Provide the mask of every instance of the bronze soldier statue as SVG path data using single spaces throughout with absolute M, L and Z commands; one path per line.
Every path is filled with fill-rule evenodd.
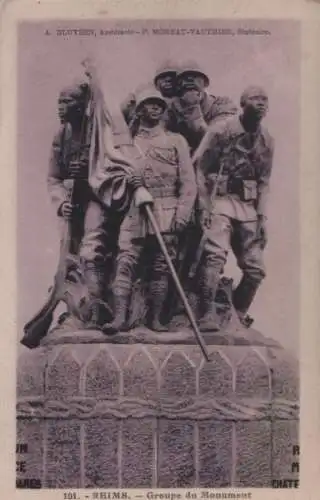
M 50 196 L 61 223 L 60 252 L 58 267 L 46 301 L 40 309 L 24 327 L 24 334 L 21 343 L 30 348 L 37 347 L 42 339 L 47 333 L 52 323 L 54 311 L 61 300 L 67 303 L 67 313 L 62 314 L 59 319 L 60 324 L 71 314 L 80 313 L 75 297 L 70 297 L 67 283 L 70 283 L 70 275 L 75 273 L 79 277 L 80 272 L 79 253 L 84 231 L 84 224 L 85 216 L 91 195 L 88 178 L 90 138 L 89 121 L 87 111 L 92 96 L 88 82 L 80 82 L 64 88 L 60 93 L 58 100 L 58 113 L 61 123 L 59 130 L 55 135 L 51 147 L 47 183 Z
M 134 139 L 134 145 L 140 153 L 140 164 L 139 173 L 141 181 L 153 198 L 153 209 L 155 217 L 168 249 L 171 259 L 175 260 L 177 249 L 177 237 L 189 222 L 196 195 L 196 183 L 194 171 L 190 158 L 187 144 L 182 136 L 166 131 L 163 125 L 162 118 L 166 108 L 166 103 L 161 94 L 154 88 L 146 89 L 137 96 L 136 112 L 139 116 L 139 127 Z M 147 247 L 152 255 L 152 273 L 149 292 L 151 305 L 149 326 L 156 331 L 162 331 L 166 329 L 161 323 L 160 318 L 168 290 L 169 270 L 148 220 L 136 206 L 132 205 L 128 214 L 122 225 L 119 243 L 119 252 L 116 275 L 113 287 L 115 303 L 115 314 L 114 321 L 110 324 L 105 325 L 104 330 L 108 333 L 127 329 L 127 313 L 136 267 L 143 249 Z
M 169 105 L 171 101 L 176 95 L 177 87 L 177 83 L 178 65 L 169 60 L 162 63 L 157 69 L 154 78 L 154 84 L 156 88 L 161 94 L 164 100 L 166 100 L 167 106 Z
M 140 186 L 129 161 L 124 160 L 120 165 L 104 152 L 100 172 L 95 172 L 94 185 L 100 189 L 92 189 L 92 183 L 89 177 L 89 160 L 92 138 L 92 118 L 89 111 L 92 92 L 89 82 L 81 82 L 63 89 L 60 94 L 58 104 L 58 111 L 61 122 L 61 127 L 53 142 L 49 164 L 48 185 L 50 194 L 58 215 L 69 222 L 70 242 L 69 252 L 79 257 L 77 263 L 83 276 L 91 306 L 91 322 L 99 326 L 110 318 L 110 310 L 106 303 L 106 294 L 108 285 L 113 272 L 120 226 L 124 216 L 130 205 L 130 200 Z M 110 141 L 117 149 L 130 148 L 132 140 L 126 128 L 119 126 L 113 128 L 111 136 L 106 139 L 106 149 L 110 148 Z M 99 154 L 99 145 L 98 130 L 95 135 L 94 159 L 95 163 Z M 143 190 L 139 192 L 140 202 L 146 196 L 150 201 L 150 195 Z
M 177 73 L 176 82 L 176 97 L 172 100 L 169 112 L 170 118 L 167 128 L 183 135 L 188 143 L 192 154 L 199 145 L 201 140 L 206 132 L 209 124 L 218 119 L 227 117 L 236 114 L 237 109 L 233 102 L 227 97 L 216 97 L 209 94 L 206 90 L 210 83 L 209 78 L 199 67 L 197 63 L 192 60 L 181 65 Z
M 209 94 L 207 90 L 210 82 L 207 74 L 194 61 L 190 61 L 176 67 L 175 88 L 174 95 L 167 102 L 168 107 L 165 118 L 165 125 L 168 130 L 182 135 L 187 140 L 192 155 L 199 145 L 209 126 L 213 122 L 230 116 L 237 112 L 237 108 L 228 97 L 216 97 Z M 194 212 L 189 225 L 180 240 L 178 272 L 184 286 L 193 291 L 194 283 L 189 277 L 192 267 L 197 267 L 198 254 L 202 253 L 200 249 L 203 245 L 202 231 L 198 219 L 198 200 L 195 201 Z
M 200 321 L 200 330 L 209 331 L 218 329 L 215 304 L 214 300 L 221 274 L 227 259 L 228 250 L 230 245 L 237 259 L 237 263 L 243 272 L 242 279 L 233 293 L 233 304 L 242 323 L 247 326 L 247 312 L 265 275 L 265 268 L 263 260 L 263 252 L 266 242 L 266 204 L 273 159 L 274 141 L 261 122 L 268 109 L 268 98 L 263 88 L 252 86 L 243 91 L 240 102 L 242 110 L 241 116 L 236 116 L 212 125 L 209 129 L 195 154 L 196 173 L 198 180 L 202 217 L 206 238 L 199 277 L 202 302 L 204 306 L 203 315 Z M 215 196 L 214 204 L 212 198 L 214 192 Z
M 178 66 L 171 61 L 164 61 L 157 69 L 153 81 L 154 86 L 160 93 L 163 99 L 166 101 L 167 107 L 162 119 L 166 124 L 168 121 L 167 112 L 176 93 L 176 79 Z M 121 105 L 121 110 L 126 122 L 132 131 L 132 135 L 135 135 L 137 130 L 136 123 L 137 116 L 135 112 L 137 101 L 137 96 L 145 89 L 150 88 L 151 83 L 146 83 L 141 85 L 140 85 L 132 92 L 128 95 Z
M 89 154 L 91 135 L 89 114 L 87 110 L 91 94 L 89 83 L 79 83 L 64 89 L 60 92 L 58 111 L 63 126 L 54 140 L 49 166 L 48 185 L 52 200 L 57 207 L 57 215 L 68 220 L 71 234 L 69 253 L 78 255 L 94 313 L 90 319 L 98 323 L 98 317 L 102 316 L 102 323 L 108 319 L 108 311 L 104 303 L 106 287 L 107 271 L 111 265 L 117 249 L 117 231 L 120 224 L 116 217 L 107 217 L 106 209 L 101 202 L 93 193 L 89 183 Z M 99 298 L 99 307 L 96 303 Z M 60 321 L 67 316 L 63 315 Z
M 55 310 L 61 300 L 67 303 L 69 312 L 78 314 L 81 304 L 75 304 L 66 297 L 70 295 L 66 282 L 69 272 L 70 261 L 81 272 L 84 266 L 89 292 L 89 304 L 93 302 L 95 322 L 98 326 L 106 320 L 100 313 L 99 307 L 104 300 L 104 288 L 113 270 L 113 257 L 115 256 L 120 225 L 133 199 L 137 206 L 152 202 L 152 197 L 142 185 L 141 177 L 136 175 L 136 165 L 131 157 L 132 139 L 121 115 L 119 120 L 110 114 L 101 91 L 94 67 L 90 62 L 85 62 L 86 74 L 90 79 L 90 83 L 84 82 L 65 89 L 61 92 L 59 99 L 59 112 L 61 127 L 54 139 L 51 151 L 48 179 L 49 190 L 58 215 L 64 221 L 60 249 L 58 268 L 54 277 L 54 283 L 44 304 L 25 326 L 21 343 L 30 348 L 37 347 L 50 328 Z M 70 254 L 74 254 L 74 258 L 70 260 Z
M 90 189 L 88 183 L 88 168 L 89 146 L 84 137 L 84 132 L 88 124 L 86 110 L 90 96 L 90 90 L 88 84 L 83 81 L 63 89 L 60 93 L 58 100 L 58 114 L 61 122 L 61 126 L 52 143 L 47 181 L 49 193 L 56 210 L 57 216 L 68 220 L 72 218 L 71 231 L 71 245 L 70 252 L 77 255 L 84 230 L 84 217 L 90 196 Z M 69 196 L 71 187 L 72 185 L 72 201 Z M 69 184 L 67 179 L 72 180 Z

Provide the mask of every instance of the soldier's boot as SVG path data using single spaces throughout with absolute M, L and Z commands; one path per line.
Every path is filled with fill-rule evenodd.
M 215 267 L 211 266 L 204 266 L 201 272 L 200 281 L 200 298 L 202 306 L 204 309 L 204 314 L 200 319 L 198 324 L 200 331 L 205 332 L 209 332 L 218 331 L 220 328 L 216 308 L 215 299 L 220 279 L 220 274 Z
M 112 313 L 109 307 L 104 301 L 105 283 L 105 279 L 104 266 L 96 264 L 92 262 L 86 262 L 84 269 L 84 274 L 89 296 L 90 303 L 88 308 L 87 317 L 88 322 L 98 327 L 100 327 L 107 321 L 111 319 Z
M 128 331 L 127 314 L 131 292 L 131 289 L 114 289 L 114 317 L 112 322 L 106 323 L 103 326 L 103 332 L 106 334 L 112 334 L 117 333 L 121 331 Z
M 247 314 L 250 307 L 253 301 L 258 289 L 260 285 L 260 281 L 252 279 L 244 274 L 239 284 L 233 293 L 233 305 L 242 324 L 244 326 L 247 328 L 251 326 L 254 320 Z
M 168 327 L 164 325 L 160 322 L 161 313 L 163 312 L 163 307 L 167 297 L 168 287 L 168 277 L 166 273 L 162 273 L 164 274 L 154 275 L 149 287 L 150 295 L 150 314 L 149 318 L 148 325 L 151 330 L 159 332 L 163 332 L 168 331 Z
M 131 260 L 126 257 L 118 260 L 116 276 L 114 280 L 114 284 L 112 288 L 114 300 L 114 310 L 113 321 L 103 324 L 103 332 L 106 334 L 113 334 L 122 331 L 128 331 L 127 315 L 130 303 L 131 292 L 133 283 L 133 272 L 134 266 Z

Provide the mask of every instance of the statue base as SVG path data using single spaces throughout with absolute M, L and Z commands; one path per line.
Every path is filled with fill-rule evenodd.
M 63 324 L 55 327 L 49 333 L 41 342 L 42 346 L 56 345 L 61 343 L 68 344 L 94 344 L 98 343 L 123 344 L 148 344 L 152 345 L 159 344 L 165 344 L 170 345 L 174 344 L 191 345 L 197 345 L 196 337 L 184 314 L 182 314 L 174 317 L 174 319 L 169 323 L 167 332 L 156 332 L 144 326 L 132 327 L 129 331 L 117 333 L 113 335 L 106 335 L 101 331 L 86 325 L 73 316 L 67 317 Z M 229 321 L 224 324 L 218 332 L 203 332 L 202 337 L 207 345 L 249 345 L 273 347 L 280 347 L 280 344 L 271 338 L 268 338 L 253 328 L 244 328 L 238 319 L 233 316 Z
M 281 347 L 247 330 L 235 334 L 206 337 L 212 362 L 205 362 L 191 332 L 185 331 L 156 334 L 145 329 L 107 337 L 97 331 L 51 332 L 43 342 L 43 347 L 24 351 L 19 358 L 17 414 L 17 443 L 26 443 L 28 447 L 28 477 L 38 478 L 43 488 L 105 488 L 250 487 L 272 487 L 280 478 L 298 480 L 297 460 L 292 453 L 298 443 L 298 363 Z M 249 335 L 260 341 L 261 345 L 250 345 Z M 213 345 L 213 341 L 223 345 Z

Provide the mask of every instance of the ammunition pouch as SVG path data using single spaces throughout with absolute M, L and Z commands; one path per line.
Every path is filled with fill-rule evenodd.
M 246 201 L 256 200 L 257 198 L 257 182 L 254 180 L 244 180 L 242 181 L 243 185 L 243 200 Z
M 230 177 L 226 175 L 221 175 L 218 184 L 216 192 L 217 196 L 225 196 L 228 194 L 235 194 L 239 197 L 241 201 L 252 201 L 257 199 L 257 182 L 254 180 L 246 180 L 239 178 L 234 177 Z M 217 180 L 217 175 L 210 175 L 210 181 L 214 184 Z
M 230 178 L 227 183 L 227 192 L 230 194 L 234 194 L 238 195 L 241 201 L 249 201 L 256 200 L 257 196 L 257 184 L 255 180 L 246 180 L 238 178 Z

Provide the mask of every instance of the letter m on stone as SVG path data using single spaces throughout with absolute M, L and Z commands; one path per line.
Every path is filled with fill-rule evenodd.
M 299 473 L 299 462 L 293 462 L 292 464 L 291 471 L 292 469 L 292 473 Z

